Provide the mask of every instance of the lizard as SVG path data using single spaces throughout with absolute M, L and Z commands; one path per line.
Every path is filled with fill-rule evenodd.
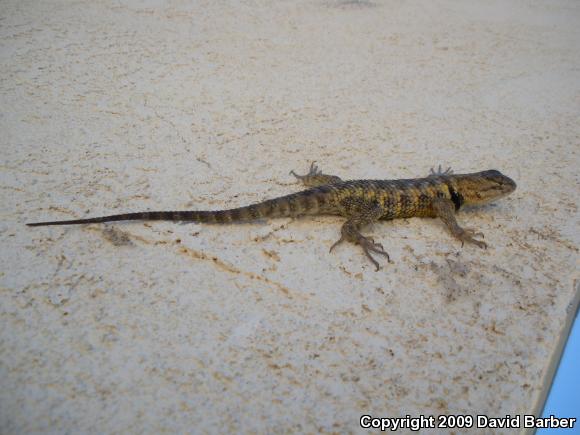
M 133 220 L 165 221 L 222 224 L 251 221 L 264 218 L 293 217 L 304 215 L 337 215 L 347 218 L 341 228 L 341 236 L 330 248 L 331 253 L 336 246 L 346 241 L 359 245 L 378 272 L 380 265 L 372 254 L 384 256 L 390 263 L 390 257 L 381 244 L 374 241 L 372 237 L 365 236 L 359 231 L 380 220 L 389 220 L 399 218 L 422 217 L 440 218 L 454 237 L 465 243 L 470 243 L 482 248 L 487 248 L 487 244 L 478 238 L 484 238 L 483 234 L 472 229 L 462 228 L 455 219 L 455 213 L 465 207 L 486 204 L 509 195 L 516 189 L 516 182 L 494 169 L 464 174 L 454 174 L 450 168 L 444 171 L 440 167 L 423 178 L 388 180 L 342 180 L 339 176 L 324 174 L 313 161 L 307 174 L 299 175 L 293 171 L 289 173 L 305 185 L 305 190 L 242 207 L 221 210 L 201 211 L 150 211 L 120 214 L 82 219 L 28 223 L 27 226 L 71 225 Z

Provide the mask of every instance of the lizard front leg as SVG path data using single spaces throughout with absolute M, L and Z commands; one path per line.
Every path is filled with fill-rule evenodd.
M 371 252 L 387 257 L 387 261 L 391 262 L 389 256 L 381 244 L 374 242 L 373 238 L 364 236 L 360 233 L 360 229 L 370 224 L 379 220 L 384 213 L 384 211 L 377 202 L 369 201 L 360 201 L 356 208 L 356 212 L 352 214 L 350 218 L 344 223 L 341 229 L 341 238 L 330 247 L 330 253 L 338 245 L 344 241 L 348 241 L 357 244 L 361 246 L 365 254 L 375 266 L 377 271 L 379 270 L 379 263 L 372 257 Z
M 471 229 L 465 229 L 459 226 L 455 217 L 455 205 L 451 200 L 444 198 L 435 198 L 432 203 L 433 209 L 437 217 L 441 219 L 449 229 L 453 236 L 462 241 L 462 247 L 465 242 L 472 243 L 482 248 L 487 248 L 487 244 L 484 242 L 476 239 L 473 237 L 484 237 L 482 233 L 476 231 Z
M 293 170 L 289 173 L 294 176 L 303 183 L 306 187 L 315 187 L 323 185 L 332 184 L 342 182 L 342 179 L 340 177 L 331 175 L 323 174 L 321 170 L 319 170 L 317 166 L 313 160 L 309 172 L 305 175 L 297 175 Z

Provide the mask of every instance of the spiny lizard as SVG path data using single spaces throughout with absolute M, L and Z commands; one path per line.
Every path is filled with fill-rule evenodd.
M 156 211 L 121 214 L 83 219 L 33 223 L 26 224 L 32 226 L 86 224 L 130 220 L 151 220 L 186 221 L 221 224 L 254 220 L 263 218 L 292 217 L 303 215 L 339 215 L 347 218 L 341 229 L 341 238 L 331 246 L 330 251 L 343 241 L 348 241 L 359 245 L 378 271 L 379 264 L 370 253 L 382 255 L 390 261 L 388 253 L 370 237 L 363 236 L 360 232 L 362 228 L 379 220 L 415 217 L 439 217 L 457 239 L 485 248 L 486 244 L 474 237 L 484 237 L 481 233 L 460 227 L 455 218 L 455 212 L 466 206 L 485 204 L 506 196 L 516 190 L 516 182 L 496 170 L 490 170 L 467 174 L 454 174 L 450 169 L 434 171 L 426 178 L 391 180 L 354 180 L 344 181 L 339 177 L 321 173 L 313 161 L 309 172 L 305 176 L 290 172 L 309 189 L 247 206 L 225 210 L 207 211 Z

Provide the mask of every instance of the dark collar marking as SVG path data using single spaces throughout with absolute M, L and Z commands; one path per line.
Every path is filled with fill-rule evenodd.
M 462 205 L 464 201 L 463 197 L 451 186 L 449 184 L 448 187 L 451 197 L 451 199 L 455 206 L 455 211 L 458 211 Z

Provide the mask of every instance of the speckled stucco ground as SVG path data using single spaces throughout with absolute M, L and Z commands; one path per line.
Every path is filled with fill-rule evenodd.
M 358 432 L 362 413 L 380 417 L 428 414 L 485 414 L 493 416 L 531 412 L 537 405 L 578 279 L 580 106 L 580 5 L 575 1 L 297 1 L 8 1 L 0 2 L 0 213 L 0 433 L 349 433 Z M 224 227 L 141 222 L 77 227 L 26 228 L 24 222 L 156 209 L 215 209 L 250 203 L 299 189 L 287 172 L 306 169 L 313 159 L 327 172 L 346 178 L 406 178 L 426 175 L 431 165 L 450 165 L 457 173 L 496 168 L 517 180 L 519 190 L 498 204 L 460 214 L 461 224 L 483 231 L 491 249 L 462 248 L 437 220 L 413 219 L 378 224 L 369 232 L 386 247 L 394 261 L 377 273 L 357 247 L 344 245 L 329 255 L 328 248 L 338 237 L 341 218 L 284 219 Z

